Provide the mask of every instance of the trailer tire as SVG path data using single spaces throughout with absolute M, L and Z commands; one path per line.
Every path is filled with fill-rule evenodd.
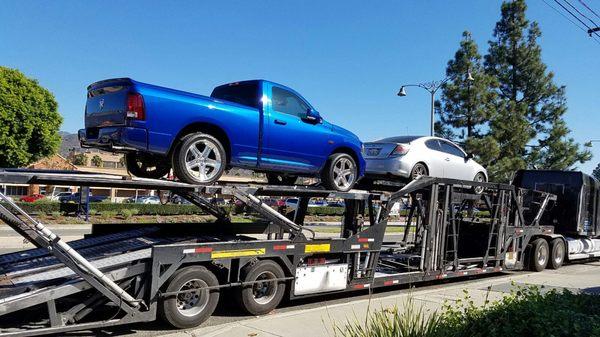
M 531 243 L 530 256 L 530 261 L 529 266 L 532 271 L 540 272 L 544 270 L 548 264 L 550 257 L 550 252 L 548 242 L 542 238 L 538 238 Z
M 236 296 L 236 300 L 244 310 L 253 315 L 262 315 L 270 312 L 278 306 L 284 295 L 286 286 L 285 281 L 266 281 L 266 282 L 243 285 L 237 289 Z M 283 270 L 277 263 L 271 260 L 262 260 L 242 268 L 242 282 L 253 282 L 261 280 L 276 279 L 280 279 L 285 277 Z
M 548 268 L 553 269 L 559 269 L 563 265 L 566 253 L 565 245 L 564 241 L 560 238 L 555 238 L 550 242 L 549 249 L 550 253 L 550 257 L 548 265 Z
M 215 309 L 218 303 L 220 294 L 219 289 L 209 289 L 204 291 L 183 293 L 166 297 L 159 301 L 159 314 L 164 320 L 174 327 L 182 329 L 191 328 L 199 325 L 211 316 Z M 173 292 L 183 290 L 192 289 L 196 287 L 213 287 L 219 285 L 217 278 L 211 271 L 202 266 L 191 266 L 179 270 L 169 279 L 166 292 Z

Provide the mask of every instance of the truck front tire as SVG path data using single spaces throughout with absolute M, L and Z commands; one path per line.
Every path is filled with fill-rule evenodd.
M 217 306 L 219 299 L 219 289 L 202 289 L 209 287 L 215 287 L 219 285 L 217 278 L 211 271 L 202 266 L 192 266 L 181 269 L 174 274 L 168 282 L 166 292 L 177 292 L 181 291 L 181 293 L 167 296 L 159 302 L 159 314 L 164 320 L 174 327 L 182 329 L 191 328 L 199 325 L 211 316 Z M 197 288 L 197 291 L 192 291 Z
M 158 179 L 168 174 L 171 168 L 166 158 L 162 158 L 142 153 L 133 152 L 125 154 L 125 164 L 128 172 L 137 177 L 143 178 Z
M 192 184 L 211 184 L 215 182 L 220 178 L 224 171 L 227 163 L 226 153 L 223 146 L 219 140 L 210 135 L 202 133 L 194 133 L 184 137 L 176 148 L 173 154 L 173 168 L 175 174 L 181 181 Z
M 286 286 L 285 281 L 281 280 L 285 275 L 281 267 L 275 262 L 271 260 L 262 260 L 245 267 L 242 271 L 242 281 L 247 283 L 236 290 L 236 300 L 244 310 L 253 315 L 261 315 L 269 313 L 279 305 L 284 295 Z

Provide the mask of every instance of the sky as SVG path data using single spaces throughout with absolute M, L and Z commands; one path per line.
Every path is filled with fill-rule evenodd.
M 327 120 L 354 131 L 364 142 L 395 135 L 429 134 L 429 93 L 419 88 L 408 88 L 408 97 L 399 97 L 395 95 L 401 85 L 443 79 L 447 62 L 453 57 L 464 30 L 470 30 L 484 55 L 500 12 L 501 1 L 487 0 L 334 1 L 14 1 L 2 1 L 0 13 L 0 65 L 18 69 L 54 93 L 64 120 L 61 130 L 72 132 L 82 128 L 87 85 L 98 80 L 116 77 L 130 77 L 140 81 L 207 95 L 217 85 L 239 80 L 261 78 L 285 84 L 300 92 Z M 600 98 L 597 81 L 600 77 L 600 46 L 541 0 L 529 0 L 527 17 L 539 23 L 543 34 L 540 40 L 543 60 L 554 74 L 557 85 L 566 85 L 568 110 L 565 118 L 577 142 L 600 139 Z M 600 161 L 600 142 L 594 144 L 592 161 L 578 167 L 589 174 Z M 600 11 L 600 1 L 588 0 L 587 4 Z

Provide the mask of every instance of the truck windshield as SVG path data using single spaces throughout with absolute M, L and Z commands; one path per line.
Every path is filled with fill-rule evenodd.
M 258 82 L 253 81 L 251 82 L 242 82 L 223 85 L 215 88 L 210 97 L 228 101 L 251 107 L 258 109 L 260 101 L 259 98 Z

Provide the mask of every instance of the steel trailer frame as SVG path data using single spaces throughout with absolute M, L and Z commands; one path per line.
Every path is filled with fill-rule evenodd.
M 18 265 L 0 281 L 0 316 L 45 304 L 48 311 L 48 320 L 42 328 L 0 330 L 6 336 L 28 336 L 96 328 L 156 319 L 160 298 L 180 294 L 163 291 L 171 276 L 183 266 L 203 265 L 219 275 L 219 289 L 250 285 L 241 279 L 242 267 L 265 258 L 278 262 L 286 276 L 274 281 L 288 284 L 290 299 L 317 295 L 495 272 L 523 268 L 526 248 L 532 237 L 554 234 L 552 226 L 539 226 L 539 220 L 552 194 L 522 190 L 505 184 L 467 182 L 474 186 L 484 186 L 484 194 L 469 193 L 465 181 L 425 177 L 412 182 L 393 194 L 385 194 L 360 191 L 344 192 L 327 191 L 314 186 L 263 186 L 249 185 L 197 186 L 177 182 L 57 171 L 23 170 L 0 170 L 0 183 L 71 185 L 157 189 L 179 194 L 218 219 L 212 225 L 191 224 L 168 225 L 173 237 L 151 236 L 164 230 L 166 226 L 137 224 L 99 227 L 95 236 L 73 243 L 74 249 L 62 243 L 61 239 L 15 204 L 7 203 L 0 207 L 0 218 L 20 234 L 37 245 L 39 250 L 27 252 L 33 259 L 13 254 L 0 256 L 0 271 Z M 304 220 L 310 198 L 337 198 L 345 200 L 345 210 L 339 238 L 306 237 Z M 302 279 L 300 273 L 312 267 L 333 265 L 348 267 L 345 287 L 304 293 L 294 291 Z M 234 195 L 266 220 L 249 224 L 233 224 L 224 211 L 210 203 L 206 197 L 217 193 Z M 487 225 L 486 248 L 482 256 L 461 256 L 459 226 L 478 223 Z M 391 244 L 383 241 L 392 205 L 397 202 L 407 203 L 403 242 Z M 291 196 L 299 199 L 295 212 L 287 218 L 262 202 L 257 196 Z M 109 303 L 120 311 L 109 319 L 90 321 L 86 318 Z M 90 261 L 82 256 L 89 250 L 106 250 L 112 242 L 122 243 L 123 247 L 104 259 L 88 253 Z M 536 194 L 534 209 L 528 208 L 533 217 L 526 218 L 523 211 L 524 193 Z M 83 301 L 66 307 L 62 299 L 84 294 Z M 39 261 L 53 261 L 53 269 L 46 271 Z M 247 234 L 268 234 L 266 239 L 250 238 Z M 477 220 L 484 212 L 477 208 L 485 208 L 488 213 L 486 221 Z M 127 250 L 126 242 L 136 245 L 136 249 Z M 67 267 L 57 269 L 56 259 Z M 507 256 L 515 261 L 506 266 Z

